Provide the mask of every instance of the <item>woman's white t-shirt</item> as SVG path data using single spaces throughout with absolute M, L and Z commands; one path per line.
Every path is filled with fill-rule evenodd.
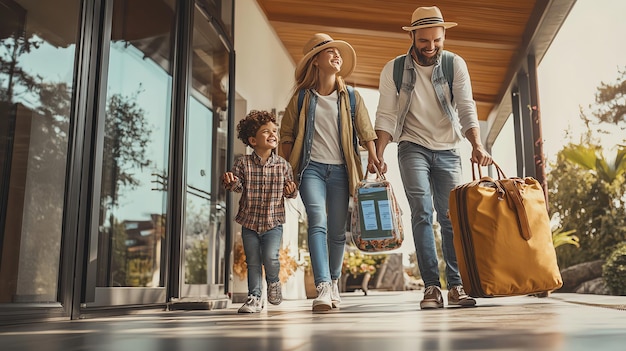
M 317 104 L 315 112 L 315 118 L 313 142 L 311 152 L 311 160 L 326 164 L 344 164 L 339 142 L 338 117 L 338 94 L 336 90 L 331 94 L 324 96 L 316 92 L 317 98 Z

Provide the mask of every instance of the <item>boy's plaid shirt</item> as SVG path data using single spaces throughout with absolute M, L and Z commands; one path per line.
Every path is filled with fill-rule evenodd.
M 239 179 L 229 187 L 224 184 L 225 188 L 242 194 L 239 204 L 239 208 L 235 221 L 243 226 L 260 234 L 265 232 L 285 222 L 284 189 L 286 181 L 293 181 L 293 173 L 290 164 L 283 158 L 273 153 L 265 164 L 261 164 L 261 158 L 254 152 L 250 155 L 245 155 L 237 159 L 233 166 L 232 173 Z M 297 191 L 289 197 L 296 198 Z

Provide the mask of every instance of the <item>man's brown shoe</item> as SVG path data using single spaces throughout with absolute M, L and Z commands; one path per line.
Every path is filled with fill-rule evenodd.
M 475 306 L 476 300 L 466 294 L 466 293 L 461 285 L 451 287 L 448 293 L 448 305 L 455 305 L 465 307 L 470 307 Z
M 444 303 L 443 302 L 442 292 L 438 286 L 433 285 L 425 288 L 423 300 L 420 303 L 420 309 L 432 309 L 443 308 Z

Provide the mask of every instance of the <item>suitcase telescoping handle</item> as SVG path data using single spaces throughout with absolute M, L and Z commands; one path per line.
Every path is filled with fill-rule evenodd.
M 517 215 L 516 216 L 521 235 L 525 240 L 529 240 L 532 236 L 526 211 L 524 206 L 523 199 L 519 189 L 516 185 L 517 182 L 523 182 L 523 180 L 518 178 L 508 179 L 498 164 L 494 160 L 493 164 L 497 172 L 497 180 L 493 180 L 499 190 L 504 193 L 503 195 L 505 196 L 510 208 L 515 210 Z M 478 163 L 472 162 L 472 177 L 474 181 L 477 180 L 475 170 L 478 169 L 479 179 L 483 178 L 481 167 Z

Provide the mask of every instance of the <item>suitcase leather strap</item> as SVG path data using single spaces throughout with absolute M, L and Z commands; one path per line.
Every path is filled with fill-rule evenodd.
M 505 189 L 507 195 L 506 197 L 510 207 L 517 212 L 517 219 L 520 232 L 525 240 L 529 240 L 532 236 L 526 211 L 523 203 L 523 199 L 520 193 L 519 189 L 516 185 L 517 180 L 513 179 L 508 179 L 510 180 L 499 181 Z
M 529 240 L 532 236 L 526 211 L 524 206 L 522 197 L 519 189 L 516 185 L 517 182 L 521 182 L 522 180 L 518 178 L 507 178 L 502 170 L 497 163 L 493 162 L 492 165 L 496 168 L 498 180 L 494 180 L 488 177 L 487 178 L 495 183 L 499 193 L 505 193 L 508 204 L 510 208 L 516 211 L 519 230 L 522 236 L 525 240 Z M 477 163 L 472 163 L 472 176 L 473 180 L 477 180 L 475 170 L 478 169 L 478 176 L 483 179 L 481 168 Z

